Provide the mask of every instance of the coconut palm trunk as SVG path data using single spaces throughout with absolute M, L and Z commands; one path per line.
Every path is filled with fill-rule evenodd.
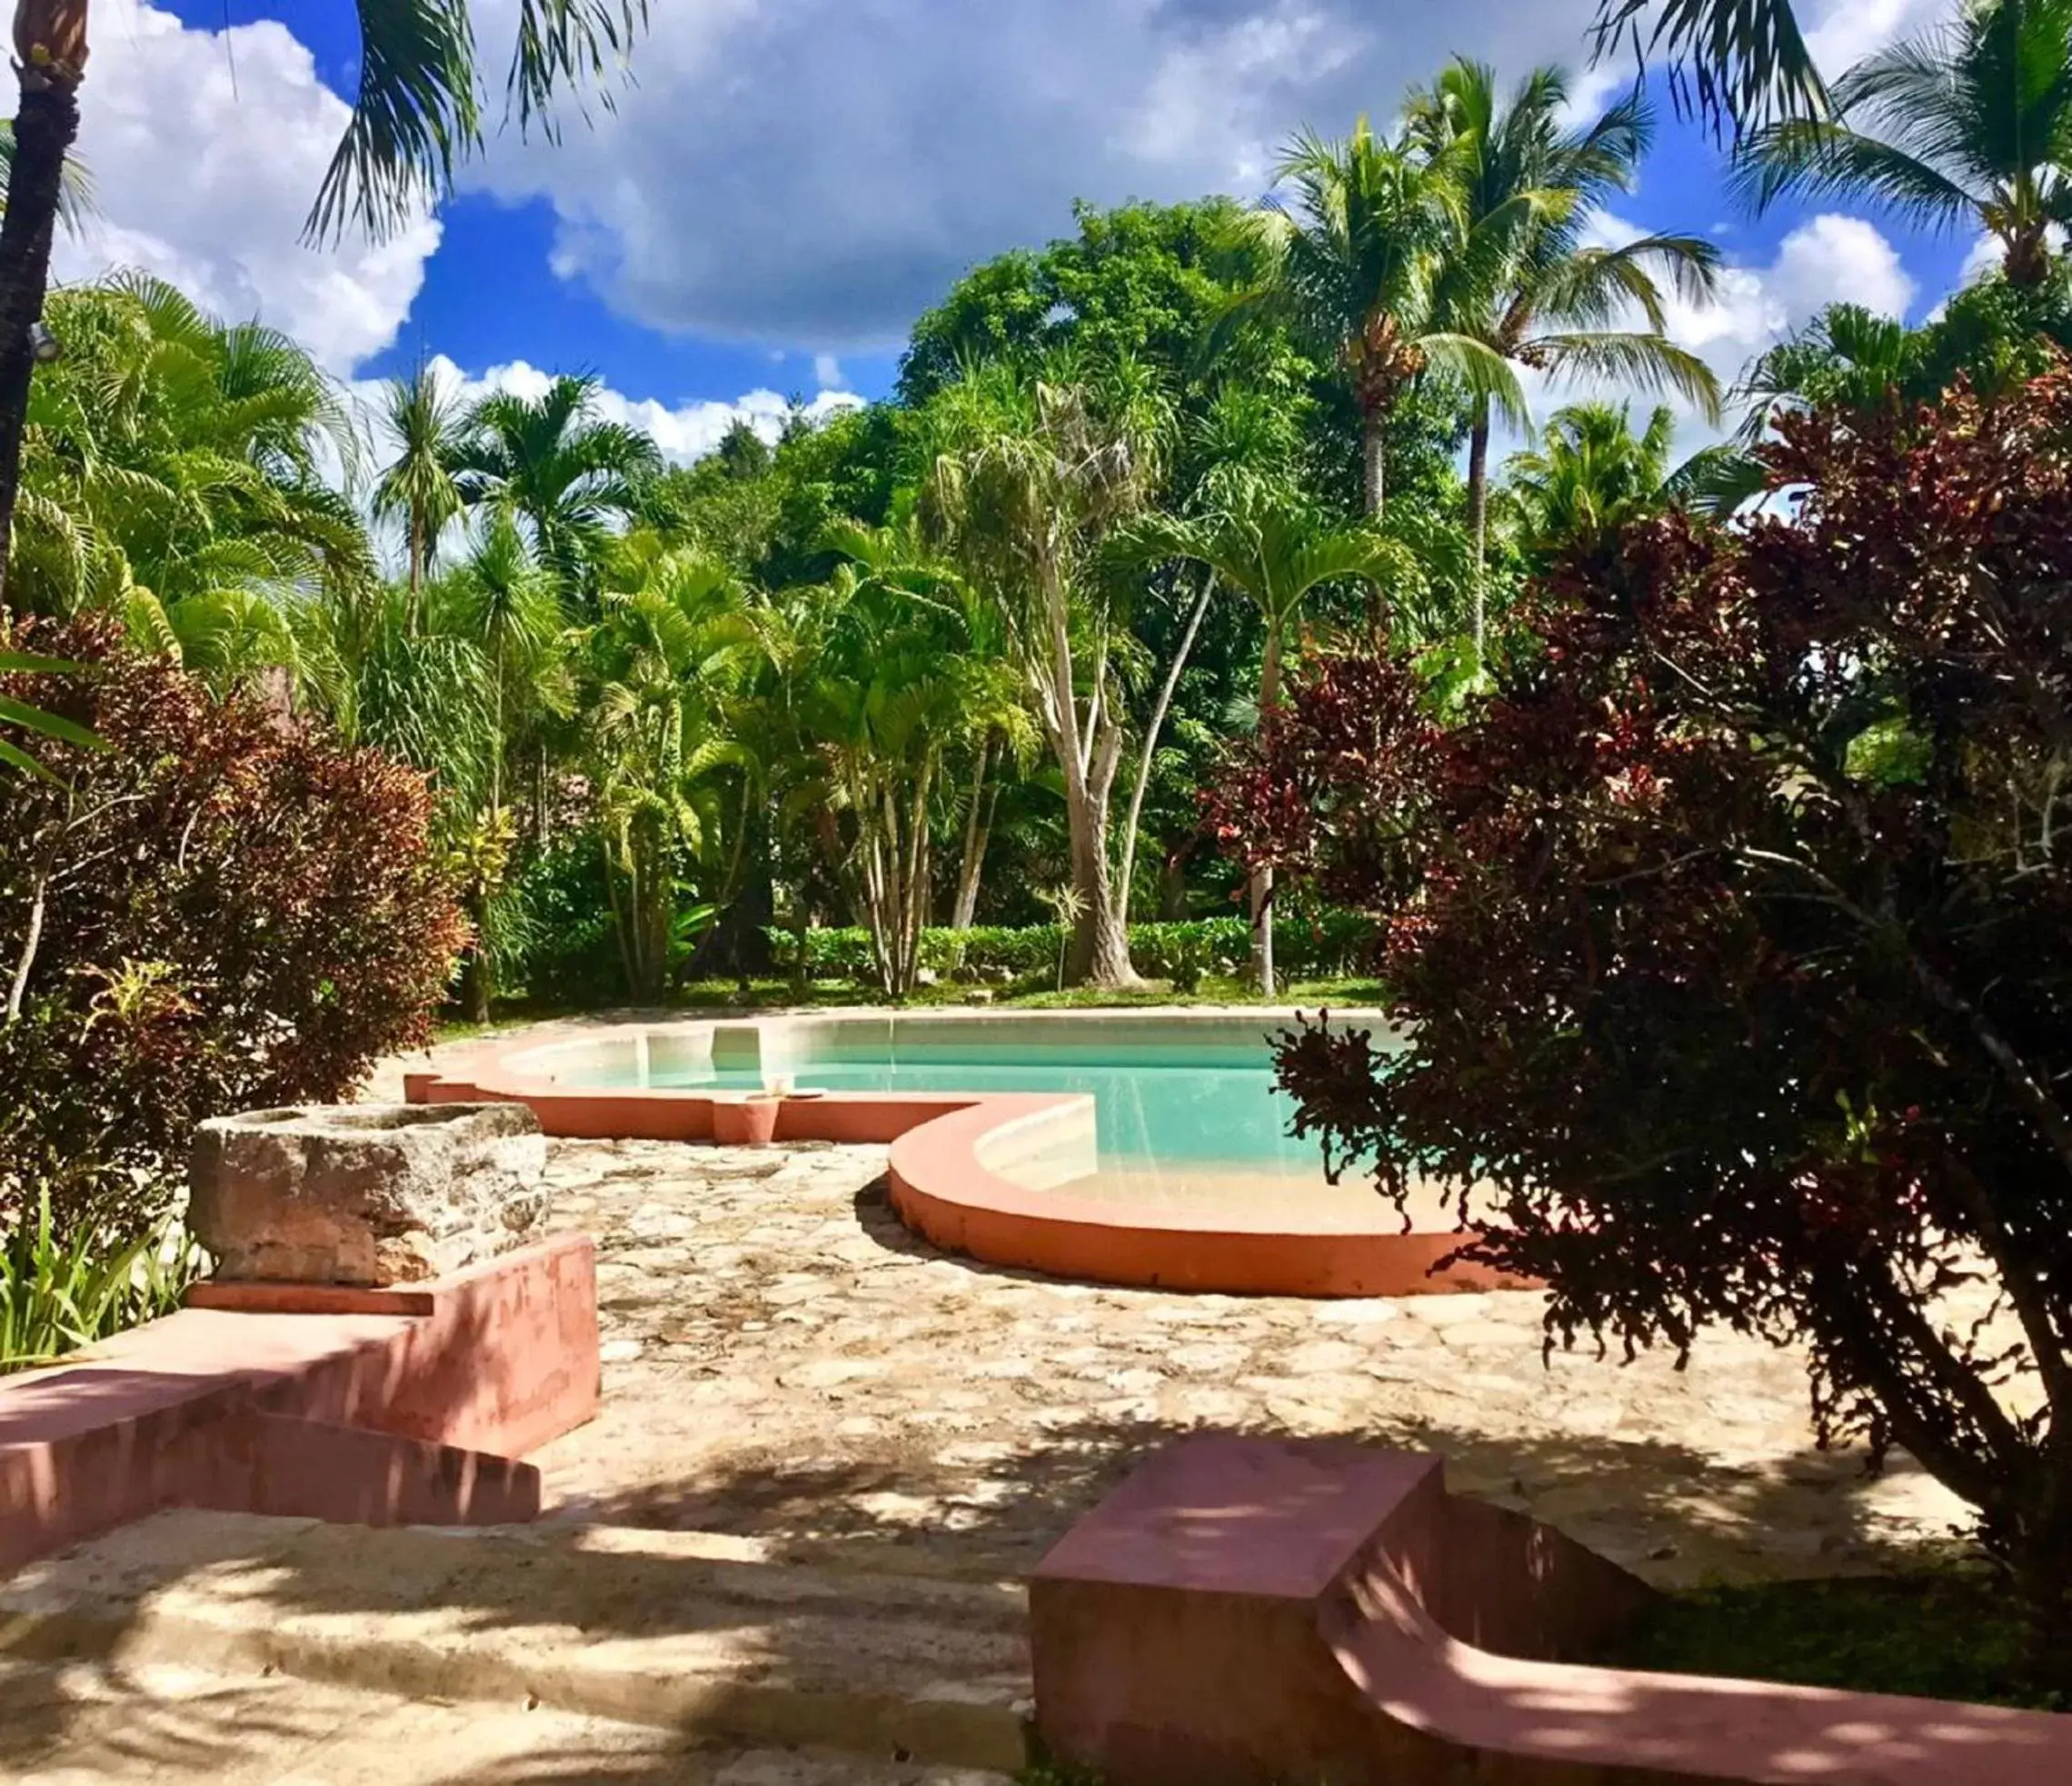
M 0 219 L 0 607 L 5 607 L 12 520 L 18 493 L 22 446 L 35 362 L 33 332 L 43 314 L 66 157 L 80 126 L 77 92 L 87 57 L 87 0 L 17 0 L 14 43 L 21 88 L 5 217 Z
M 1385 513 L 1386 493 L 1386 412 L 1378 405 L 1362 409 L 1362 442 L 1363 502 L 1365 513 L 1371 517 L 1380 518 Z
M 1472 619 L 1475 661 L 1479 667 L 1484 658 L 1486 630 L 1486 574 L 1489 494 L 1489 464 L 1492 428 L 1490 402 L 1486 395 L 1478 398 L 1470 431 L 1467 500 L 1473 555 Z

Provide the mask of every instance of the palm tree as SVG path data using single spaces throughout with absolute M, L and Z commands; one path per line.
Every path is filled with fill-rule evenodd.
M 982 763 L 995 735 L 1032 743 L 1019 668 L 983 649 L 990 618 L 986 604 L 942 599 L 932 565 L 881 535 L 856 529 L 843 535 L 847 549 L 865 555 L 840 567 L 824 591 L 820 656 L 806 719 L 832 772 L 837 800 L 853 832 L 850 855 L 884 991 L 897 998 L 912 989 L 920 965 L 920 943 L 933 886 L 932 836 L 939 790 L 952 753 L 971 752 Z
M 1509 497 L 1519 515 L 1527 553 L 1543 560 L 1564 551 L 1589 551 L 1617 534 L 1625 525 L 1671 504 L 1669 457 L 1675 418 L 1667 407 L 1656 407 L 1642 433 L 1633 433 L 1629 406 L 1593 403 L 1569 406 L 1557 413 L 1546 429 L 1539 450 L 1514 455 L 1507 464 Z
M 743 683 L 762 651 L 760 634 L 744 609 L 743 593 L 727 567 L 691 552 L 662 550 L 643 541 L 623 555 L 602 597 L 602 617 L 589 638 L 586 725 L 612 913 L 631 993 L 644 1003 L 662 997 L 679 933 L 679 883 L 683 867 L 695 863 L 703 875 L 707 913 L 726 903 L 739 877 L 754 787 L 755 754 L 727 723 L 726 698 Z
M 1454 267 L 1442 283 L 1451 322 L 1506 361 L 1561 378 L 1613 381 L 1679 394 L 1716 422 L 1720 400 L 1718 380 L 1706 363 L 1665 337 L 1664 280 L 1692 302 L 1711 296 L 1719 263 L 1718 250 L 1701 237 L 1654 234 L 1614 248 L 1589 243 L 1585 234 L 1594 212 L 1614 195 L 1631 190 L 1652 135 L 1651 111 L 1636 91 L 1585 128 L 1567 129 L 1560 121 L 1570 98 L 1564 73 L 1551 66 L 1533 71 L 1504 101 L 1489 66 L 1457 57 L 1428 89 L 1411 95 L 1410 132 L 1430 156 L 1459 167 L 1465 194 Z M 1489 449 L 1493 417 L 1489 394 L 1474 394 L 1467 497 L 1474 555 L 1474 638 L 1478 659 L 1483 652 Z M 1642 330 L 1617 326 L 1634 310 L 1647 324 Z
M 13 599 L 18 608 L 63 614 L 91 606 L 124 610 L 144 644 L 230 679 L 279 665 L 315 676 L 301 612 L 321 602 L 354 606 L 374 587 L 374 566 L 360 515 L 326 474 L 358 451 L 347 407 L 335 385 L 293 341 L 254 324 L 224 325 L 163 282 L 133 275 L 58 294 L 52 306 L 71 349 L 35 390 L 15 541 Z
M 1336 527 L 1282 492 L 1258 482 L 1238 484 L 1229 507 L 1198 517 L 1148 515 L 1130 531 L 1133 548 L 1147 557 L 1192 559 L 1254 603 L 1265 625 L 1259 704 L 1260 724 L 1270 728 L 1280 696 L 1282 666 L 1291 628 L 1305 601 L 1320 584 L 1361 579 L 1384 587 L 1422 578 L 1426 570 L 1418 553 L 1375 524 Z M 1260 991 L 1270 996 L 1275 989 L 1270 868 L 1255 870 L 1250 884 L 1254 975 Z
M 94 184 L 89 171 L 75 158 L 66 159 L 60 188 L 57 224 L 69 232 L 76 233 L 95 210 Z M 0 122 L 0 212 L 5 210 L 6 194 L 13 185 L 15 138 L 12 122 Z
M 890 523 L 875 529 L 849 520 L 829 527 L 823 544 L 842 556 L 869 585 L 869 602 L 822 602 L 818 620 L 819 672 L 838 662 L 828 624 L 834 614 L 872 616 L 886 603 L 929 624 L 923 637 L 941 644 L 958 666 L 951 684 L 966 706 L 965 723 L 955 730 L 954 745 L 968 761 L 962 796 L 963 836 L 950 921 L 951 930 L 969 930 L 973 920 L 1001 783 L 1019 766 L 1025 773 L 1042 745 L 1011 662 L 1004 614 L 928 543 L 910 500 L 902 499 Z
M 1122 661 L 1131 643 L 1114 589 L 1098 573 L 1103 543 L 1110 532 L 1146 506 L 1161 476 L 1171 425 L 1171 405 L 1139 365 L 1127 362 L 1091 375 L 1068 354 L 1028 369 L 1004 359 L 975 366 L 932 400 L 926 416 L 933 460 L 923 491 L 923 522 L 954 554 L 973 583 L 1000 605 L 1005 637 L 1062 779 L 1077 908 L 1068 970 L 1078 983 L 1116 987 L 1134 982 L 1111 857 L 1111 798 L 1128 729 Z
M 563 375 L 536 397 L 494 392 L 476 404 L 466 417 L 453 458 L 453 480 L 464 503 L 510 515 L 525 526 L 538 559 L 560 577 L 569 596 L 593 607 L 599 564 L 614 528 L 637 512 L 643 484 L 662 469 L 660 451 L 645 432 L 596 417 L 596 378 Z
M 424 574 L 435 556 L 442 530 L 462 511 L 462 497 L 453 477 L 453 463 L 459 443 L 461 411 L 428 362 L 421 360 L 411 374 L 389 379 L 384 388 L 376 423 L 395 454 L 383 469 L 373 491 L 372 511 L 377 520 L 401 519 L 404 526 L 408 555 L 408 584 L 413 611 L 418 607 Z
M 1182 514 L 1200 516 L 1248 501 L 1262 484 L 1290 489 L 1299 478 L 1300 424 L 1289 406 L 1273 394 L 1240 380 L 1222 384 L 1187 429 L 1187 458 L 1197 467 L 1193 489 Z M 1217 591 L 1216 571 L 1203 564 L 1200 582 L 1143 729 L 1135 778 L 1125 817 L 1118 885 L 1121 919 L 1127 927 L 1144 806 L 1158 763 L 1161 736 L 1180 684 Z M 1116 541 L 1118 563 L 1133 569 L 1144 562 L 1145 549 L 1126 530 Z
M 501 812 L 506 803 L 507 764 L 548 718 L 567 713 L 573 701 L 564 654 L 565 618 L 553 575 L 537 564 L 515 524 L 507 517 L 493 515 L 473 542 L 467 556 L 433 587 L 431 630 L 473 642 L 488 664 L 493 721 L 493 752 L 489 766 L 486 803 L 492 812 Z
M 2072 0 L 1972 0 L 1950 22 L 1865 58 L 1834 83 L 1830 115 L 1780 119 L 1752 134 L 1736 158 L 1736 184 L 1759 211 L 1786 194 L 1874 199 L 1918 226 L 1983 230 L 1999 242 L 2007 280 L 2018 287 L 2040 284 L 2052 264 L 2051 233 L 2072 224 Z
M 1828 306 L 1795 334 L 1765 352 L 1748 368 L 1733 396 L 1749 406 L 1738 435 L 1747 446 L 1761 441 L 1780 411 L 1838 404 L 1866 415 L 1883 414 L 1902 404 L 1935 394 L 1919 384 L 1927 372 L 1928 339 L 1894 318 L 1847 304 Z
M 1232 300 L 1218 333 L 1259 312 L 1284 318 L 1297 334 L 1341 369 L 1360 414 L 1364 499 L 1368 514 L 1379 516 L 1386 504 L 1386 426 L 1400 396 L 1429 367 L 1447 371 L 1508 418 L 1522 421 L 1526 405 L 1516 374 L 1502 355 L 1449 320 L 1441 278 L 1450 251 L 1457 269 L 1468 224 L 1462 155 L 1450 150 L 1433 155 L 1376 138 L 1364 116 L 1343 143 L 1304 133 L 1290 145 L 1276 171 L 1276 182 L 1292 186 L 1292 208 L 1277 196 L 1245 218 L 1245 244 L 1256 262 L 1253 279 Z M 1482 225 L 1475 241 L 1478 254 L 1503 247 L 1529 207 L 1523 199 Z
M 401 225 L 450 183 L 456 166 L 483 144 L 482 80 L 467 0 L 354 0 L 361 43 L 354 109 L 309 216 L 309 235 L 325 239 L 354 221 L 379 236 Z M 33 330 L 44 314 L 55 230 L 65 202 L 67 162 L 79 125 L 78 95 L 89 56 L 88 0 L 15 0 L 13 50 L 20 88 L 5 216 L 0 216 L 0 605 L 5 605 L 12 528 L 35 357 Z M 625 55 L 646 24 L 647 0 L 516 0 L 515 45 L 506 77 L 507 98 L 522 129 L 543 124 L 557 91 L 601 77 Z
M 1778 117 L 1819 115 L 1827 107 L 1827 93 L 1790 0 L 1599 0 L 1594 36 L 1597 59 L 1629 51 L 1639 74 L 1656 57 L 1666 59 L 1679 105 L 1693 105 L 1718 129 L 1738 135 Z

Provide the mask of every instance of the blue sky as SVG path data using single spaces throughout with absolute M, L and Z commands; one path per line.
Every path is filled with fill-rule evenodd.
M 906 324 L 963 266 L 1069 230 L 1071 201 L 1257 193 L 1277 145 L 1300 124 L 1341 131 L 1363 107 L 1386 119 L 1405 89 L 1462 44 L 1511 75 L 1539 60 L 1582 64 L 1586 0 L 996 0 L 960 7 L 941 0 L 659 0 L 634 87 L 593 130 L 572 119 L 559 148 L 501 136 L 438 215 L 382 249 L 356 241 L 320 256 L 294 240 L 341 118 L 357 54 L 345 0 L 99 0 L 82 146 L 100 185 L 105 221 L 60 256 L 66 275 L 136 264 L 176 278 L 220 311 L 260 314 L 304 337 L 342 374 L 373 379 L 424 354 L 444 356 L 463 378 L 513 384 L 544 370 L 588 369 L 680 458 L 707 445 L 736 412 L 772 419 L 785 396 L 886 390 Z M 1973 244 L 1922 237 L 1872 212 L 1792 207 L 1753 220 L 1731 206 L 1712 143 L 1664 111 L 1659 141 L 1620 223 L 1714 232 L 1738 269 L 1718 310 L 1676 326 L 1726 374 L 1828 299 L 1847 296 L 1918 317 L 1948 291 Z M 1941 0 L 1802 0 L 1829 66 L 1939 17 Z M 508 43 L 512 0 L 478 0 L 477 32 L 493 60 Z

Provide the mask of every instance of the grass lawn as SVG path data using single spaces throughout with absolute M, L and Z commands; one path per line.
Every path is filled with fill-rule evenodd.
M 1645 1621 L 1595 1660 L 1603 1664 L 2059 1711 L 2072 1701 L 2026 1687 L 2021 1680 L 2019 1624 L 2003 1585 L 1984 1570 L 1950 1567 L 1909 1575 L 1708 1587 L 1666 1596 Z
M 1262 1005 L 1341 1009 L 1376 1005 L 1385 997 L 1382 987 L 1371 979 L 1351 978 L 1293 983 L 1269 1002 L 1235 978 L 1207 976 L 1193 993 L 1178 994 L 1164 982 L 1148 982 L 1139 988 L 1115 992 L 1079 987 L 1059 991 L 1047 977 L 1039 976 L 1012 985 L 990 989 L 947 983 L 918 988 L 899 1008 L 913 1010 L 984 1006 L 996 1009 L 1098 1009 L 1170 1005 Z M 687 1014 L 779 1010 L 797 1004 L 788 979 L 756 979 L 744 990 L 731 979 L 692 982 L 678 989 L 671 1008 Z M 486 1026 L 450 1017 L 437 1023 L 436 1041 L 454 1042 L 528 1023 L 583 1014 L 573 1010 L 519 1000 L 499 1003 L 494 1022 Z M 803 1004 L 809 1007 L 882 1005 L 889 1003 L 875 986 L 853 982 L 815 981 Z

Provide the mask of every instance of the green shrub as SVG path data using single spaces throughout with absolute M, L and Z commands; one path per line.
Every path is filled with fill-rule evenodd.
M 563 836 L 548 851 L 525 861 L 509 890 L 509 897 L 524 913 L 525 943 L 503 974 L 506 983 L 537 1003 L 583 1009 L 606 1004 L 625 997 L 624 971 L 612 923 L 602 855 L 595 834 L 587 829 Z
M 101 615 L 15 635 L 81 668 L 35 681 L 35 699 L 105 740 L 105 751 L 58 742 L 39 748 L 50 777 L 0 776 L 0 961 L 10 1008 L 0 1008 L 0 1234 L 35 1224 L 37 1198 L 47 1192 L 61 1237 L 81 1223 L 138 1234 L 163 1211 L 198 1121 L 238 1110 L 336 1099 L 351 1092 L 376 1059 L 423 1040 L 467 931 L 430 840 L 431 797 L 424 777 L 374 751 L 344 748 L 320 723 L 284 716 L 254 693 L 218 697 L 201 678 L 127 648 L 118 621 Z M 0 694 L 16 696 L 18 683 L 0 672 Z
M 1131 959 L 1139 973 L 1190 990 L 1207 973 L 1241 973 L 1250 955 L 1249 921 L 1231 916 L 1175 923 L 1151 923 L 1131 926 Z M 1060 944 L 1060 928 L 1049 924 L 1017 927 L 979 926 L 961 932 L 931 927 L 922 934 L 921 958 L 924 967 L 946 978 L 985 979 L 1007 975 L 1019 979 L 1050 973 Z M 1280 972 L 1290 979 L 1334 978 L 1367 970 L 1378 933 L 1373 921 L 1359 913 L 1327 910 L 1318 913 L 1283 913 L 1276 924 L 1276 953 Z M 875 973 L 869 935 L 861 928 L 812 930 L 806 936 L 807 973 L 811 980 L 868 982 Z M 791 969 L 798 941 L 792 932 L 772 928 L 766 933 L 780 969 Z
M 0 1374 L 41 1364 L 177 1308 L 188 1285 L 199 1275 L 204 1258 L 176 1218 L 164 1218 L 132 1240 L 89 1222 L 80 1222 L 63 1239 L 55 1231 L 48 1187 L 39 1194 L 36 1215 L 0 1238 Z

